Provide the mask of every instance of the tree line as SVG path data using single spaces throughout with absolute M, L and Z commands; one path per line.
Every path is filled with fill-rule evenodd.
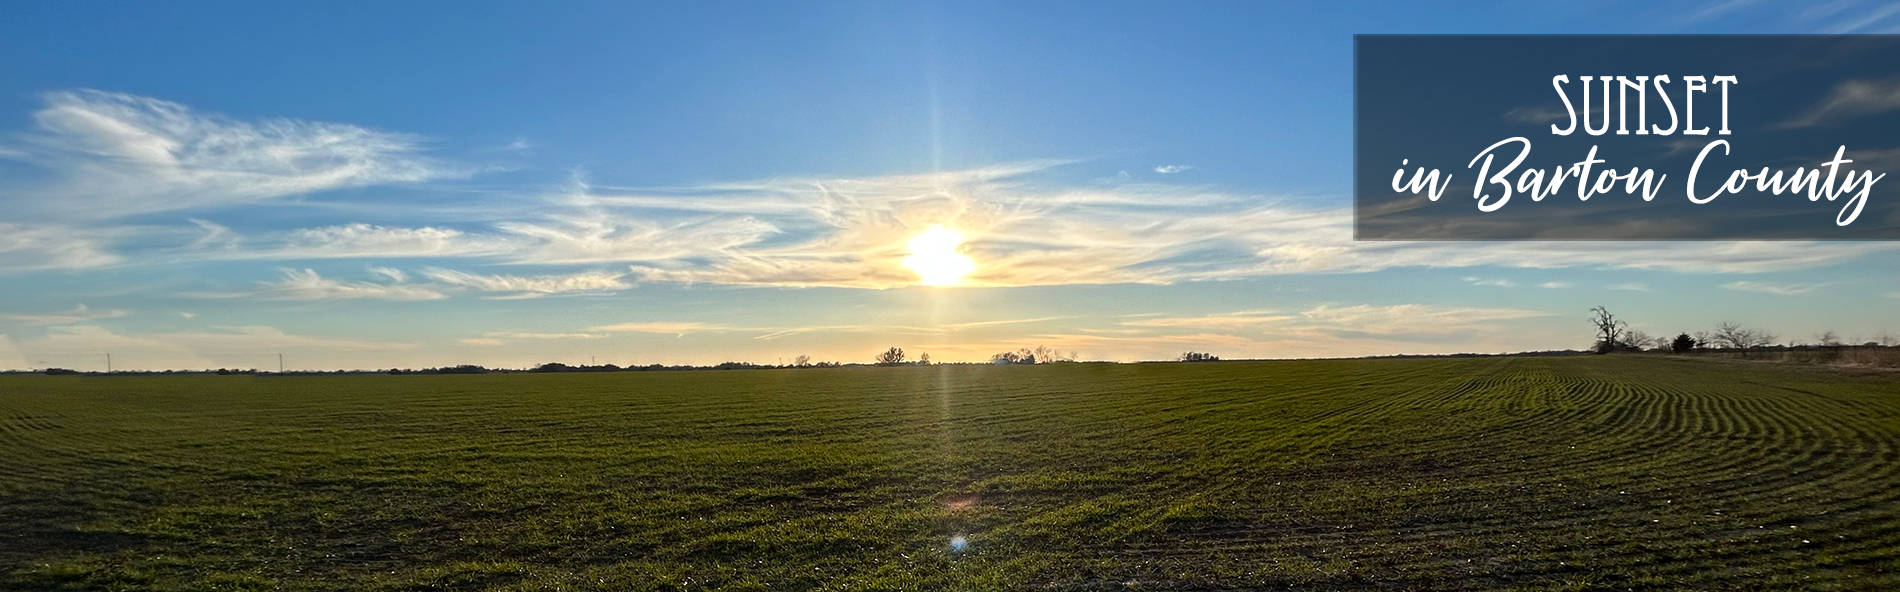
M 1599 354 L 1623 351 L 1663 351 L 1681 353 L 1703 350 L 1722 350 L 1748 352 L 1761 349 L 1813 347 L 1838 348 L 1850 345 L 1836 331 L 1828 330 L 1815 334 L 1812 342 L 1790 341 L 1784 344 L 1776 333 L 1727 321 L 1718 323 L 1713 329 L 1679 333 L 1675 338 L 1650 334 L 1634 328 L 1602 306 L 1592 307 L 1589 321 L 1596 331 L 1592 351 Z M 1900 344 L 1900 339 L 1884 331 L 1871 340 L 1857 345 L 1865 347 L 1891 347 Z

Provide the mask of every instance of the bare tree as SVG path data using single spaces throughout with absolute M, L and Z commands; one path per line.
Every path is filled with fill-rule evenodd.
M 1776 344 L 1779 338 L 1775 333 L 1757 330 L 1752 332 L 1752 339 L 1749 343 L 1749 349 L 1772 346 Z
M 901 348 L 893 347 L 878 355 L 875 359 L 876 363 L 880 365 L 895 365 L 902 364 L 905 359 L 905 354 Z
M 1668 347 L 1668 340 L 1658 337 L 1653 337 L 1640 330 L 1634 329 L 1629 329 L 1625 332 L 1621 345 L 1629 349 L 1640 351 L 1654 349 L 1663 349 Z
M 920 365 L 929 365 L 931 361 L 929 354 L 925 352 L 919 355 L 917 362 Z
M 1841 347 L 1843 343 L 1839 335 L 1834 330 L 1826 330 L 1814 336 L 1815 344 L 1822 347 Z
M 1718 324 L 1714 332 L 1710 337 L 1714 343 L 1723 348 L 1738 349 L 1746 352 L 1751 349 L 1772 345 L 1777 342 L 1778 336 L 1772 333 L 1747 328 L 1733 322 L 1723 322 Z
M 1603 306 L 1598 306 L 1591 309 L 1592 315 L 1590 321 L 1596 329 L 1597 339 L 1595 346 L 1596 354 L 1608 353 L 1615 350 L 1620 343 L 1627 326 L 1625 322 L 1619 320 Z
M 811 359 L 809 355 L 802 355 L 802 354 L 793 358 L 793 366 L 801 367 L 810 366 L 811 364 Z
M 1724 321 L 1718 324 L 1709 337 L 1710 342 L 1720 348 L 1733 349 L 1740 349 L 1745 347 L 1745 343 L 1749 342 L 1749 331 L 1738 324 Z

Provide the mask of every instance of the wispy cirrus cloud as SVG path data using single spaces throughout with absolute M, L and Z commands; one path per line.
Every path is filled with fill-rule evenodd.
M 1162 174 L 1171 174 L 1183 172 L 1195 168 L 1190 165 L 1184 165 L 1172 164 L 1170 165 L 1161 165 L 1154 168 L 1154 172 Z
M 1517 286 L 1516 282 L 1507 279 L 1464 277 L 1465 281 L 1475 286 L 1498 287 L 1510 288 Z
M 1121 322 L 1121 325 L 1135 327 L 1164 327 L 1173 328 L 1180 327 L 1234 330 L 1241 329 L 1298 318 L 1298 316 L 1267 310 L 1255 310 L 1209 315 L 1182 317 L 1159 316 Z
M 1154 316 L 1120 322 L 1121 326 L 1160 329 L 1185 328 L 1234 332 L 1289 334 L 1321 333 L 1385 338 L 1467 332 L 1473 329 L 1515 320 L 1547 316 L 1544 312 L 1519 309 L 1472 307 L 1448 307 L 1422 304 L 1380 305 L 1317 305 L 1295 313 L 1256 310 L 1197 316 Z
M 221 327 L 206 330 L 126 334 L 91 325 L 52 327 L 46 337 L 21 344 L 36 359 L 68 360 L 93 358 L 101 351 L 119 352 L 117 368 L 163 369 L 168 368 L 254 367 L 274 359 L 268 352 L 319 353 L 364 352 L 368 353 L 411 350 L 418 346 L 413 343 L 367 341 L 294 334 L 273 327 L 252 325 Z
M 87 305 L 80 303 L 71 310 L 62 312 L 50 313 L 7 314 L 0 317 L 22 325 L 37 326 L 66 325 L 88 321 L 117 318 L 131 315 L 129 311 L 119 309 L 97 310 L 90 309 Z
M 603 339 L 605 335 L 593 333 L 557 333 L 535 332 L 485 332 L 482 337 L 489 339 L 523 339 L 546 340 L 579 339 Z
M 1472 307 L 1449 307 L 1420 304 L 1388 305 L 1362 305 L 1347 306 L 1318 306 L 1301 312 L 1303 328 L 1343 335 L 1372 336 L 1392 338 L 1460 333 L 1506 321 L 1548 316 L 1545 312 L 1519 309 Z
M 357 223 L 344 225 L 297 229 L 226 247 L 232 257 L 264 259 L 403 258 L 435 258 L 497 255 L 507 252 L 505 240 L 495 236 L 473 235 L 456 229 L 435 227 L 390 227 Z M 215 230 L 209 236 L 217 236 Z
M 436 300 L 448 297 L 445 293 L 428 286 L 402 282 L 404 275 L 395 270 L 380 270 L 376 273 L 390 280 L 385 282 L 343 281 L 324 277 L 312 269 L 283 269 L 279 280 L 259 282 L 260 288 L 246 291 L 189 293 L 185 295 L 200 298 L 239 298 L 250 297 L 273 300 L 314 301 L 331 300 L 355 300 L 360 299 L 406 301 Z
M 477 274 L 441 268 L 426 268 L 419 273 L 429 281 L 413 281 L 409 273 L 399 269 L 373 266 L 366 271 L 380 281 L 350 281 L 327 278 L 311 269 L 282 269 L 280 279 L 260 282 L 261 287 L 255 290 L 193 293 L 187 295 L 202 298 L 240 298 L 247 297 L 275 300 L 340 300 L 365 299 L 407 301 L 443 299 L 460 292 L 473 291 L 500 294 L 499 299 L 521 299 L 568 293 L 604 293 L 633 287 L 621 279 L 625 274 L 593 272 L 531 276 Z
M 1828 285 L 1823 283 L 1773 283 L 1753 281 L 1736 281 L 1721 285 L 1724 289 L 1789 296 L 1806 294 Z
M 1849 80 L 1836 86 L 1828 96 L 1793 119 L 1776 127 L 1785 129 L 1826 125 L 1854 118 L 1900 109 L 1900 80 Z
M 421 271 L 422 275 L 443 285 L 506 294 L 503 298 L 528 298 L 567 293 L 603 293 L 633 288 L 632 284 L 623 280 L 626 274 L 601 272 L 583 272 L 574 274 L 529 276 L 507 275 L 484 275 L 440 268 L 428 268 Z
M 0 270 L 79 269 L 106 267 L 121 263 L 125 258 L 112 250 L 110 243 L 125 231 L 83 228 L 59 224 L 25 224 L 0 222 Z
M 212 260 L 419 259 L 459 258 L 525 266 L 616 265 L 625 277 L 439 274 L 432 287 L 326 284 L 306 276 L 286 283 L 283 293 L 372 298 L 425 298 L 430 291 L 479 290 L 529 297 L 555 293 L 617 290 L 641 281 L 785 287 L 897 288 L 918 281 L 902 264 L 907 239 L 937 223 L 955 228 L 968 238 L 962 250 L 979 264 L 966 283 L 980 287 L 1122 283 L 1157 284 L 1309 273 L 1358 273 L 1405 267 L 1597 268 L 1746 273 L 1825 266 L 1896 248 L 1893 244 L 1745 243 L 1672 244 L 1670 250 L 1629 242 L 1470 245 L 1420 242 L 1354 243 L 1349 209 L 1298 199 L 1143 183 L 1090 186 L 1045 183 L 1041 174 L 1068 161 L 1030 161 L 939 173 L 852 178 L 794 177 L 671 188 L 616 188 L 576 182 L 561 192 L 509 196 L 510 207 L 489 208 L 504 217 L 452 225 L 427 218 L 398 227 L 358 222 L 288 230 L 233 229 L 203 215 L 180 227 L 84 227 L 62 222 L 0 229 L 0 269 L 70 269 Z M 140 213 L 237 207 L 341 188 L 438 180 L 467 172 L 427 158 L 420 138 L 356 126 L 282 119 L 240 121 L 157 99 L 94 91 L 49 93 L 32 129 L 4 143 L 4 158 L 26 161 L 52 173 L 50 182 L 0 192 L 36 214 L 102 223 Z
M 17 369 L 31 368 L 23 354 L 8 335 L 0 334 L 0 368 Z
M 645 190 L 578 185 L 552 202 L 582 213 L 563 214 L 542 222 L 505 224 L 502 230 L 541 242 L 512 257 L 518 263 L 626 261 L 633 276 L 642 281 L 797 287 L 893 288 L 915 284 L 917 278 L 901 265 L 907 239 L 935 224 L 955 228 L 968 239 L 963 249 L 979 266 L 965 281 L 972 287 L 1125 283 L 1155 284 L 1307 273 L 1369 272 L 1400 267 L 1471 267 L 1648 269 L 1710 273 L 1751 273 L 1827 265 L 1898 247 L 1876 243 L 1851 244 L 1711 242 L 1657 249 L 1655 244 L 1614 241 L 1494 244 L 1352 241 L 1350 210 L 1315 206 L 1306 201 L 1146 183 L 1084 188 L 1039 185 L 1036 174 L 1059 163 L 1039 162 L 934 174 L 846 179 L 782 179 L 666 190 Z
M 715 331 L 721 331 L 727 329 L 721 325 L 696 322 L 672 322 L 657 321 L 653 322 L 628 322 L 591 327 L 588 331 L 620 333 L 643 333 L 685 335 L 691 333 Z
M 203 209 L 261 202 L 339 188 L 424 181 L 463 173 L 424 157 L 421 138 L 350 125 L 289 119 L 243 120 L 196 111 L 181 104 L 148 97 L 91 90 L 47 92 L 42 109 L 32 115 L 36 127 L 9 140 L 0 157 L 27 162 L 50 173 L 50 181 L 5 185 L 6 204 L 17 212 L 60 219 L 99 220 L 153 212 Z

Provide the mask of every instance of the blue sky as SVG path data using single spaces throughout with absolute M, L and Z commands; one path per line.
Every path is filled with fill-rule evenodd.
M 0 8 L 0 336 L 0 367 L 101 367 L 108 352 L 120 368 L 273 367 L 282 352 L 293 368 L 371 368 L 455 364 L 772 362 L 800 355 L 859 362 L 890 345 L 955 361 L 1037 344 L 1104 360 L 1162 359 L 1192 349 L 1233 357 L 1290 357 L 1576 348 L 1589 344 L 1586 309 L 1604 304 L 1647 332 L 1675 334 L 1736 320 L 1798 341 L 1827 328 L 1864 341 L 1900 331 L 1900 288 L 1892 243 L 1355 243 L 1350 240 L 1352 35 L 1362 33 L 1690 33 L 1895 32 L 1900 8 L 1871 2 L 1781 3 L 1735 1 L 1584 4 L 965 3 L 530 4 L 372 3 L 10 4 Z M 907 240 L 934 225 L 957 229 L 976 268 L 959 287 L 926 287 L 902 264 Z

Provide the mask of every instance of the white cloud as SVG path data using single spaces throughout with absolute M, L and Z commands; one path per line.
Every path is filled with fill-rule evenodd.
M 1829 124 L 1852 118 L 1881 113 L 1900 108 L 1900 80 L 1877 81 L 1873 80 L 1850 80 L 1841 83 L 1833 89 L 1829 96 L 1807 110 L 1800 116 L 1779 126 L 1783 128 L 1795 128 Z
M 592 327 L 589 331 L 645 333 L 685 335 L 689 333 L 725 330 L 724 326 L 695 322 L 628 322 L 615 324 Z
M 35 127 L 6 153 L 51 171 L 57 180 L 39 186 L 7 186 L 9 208 L 67 219 L 104 219 L 151 212 L 187 210 L 262 202 L 338 188 L 423 181 L 458 174 L 420 156 L 421 141 L 415 137 L 349 125 L 284 119 L 245 121 L 195 111 L 177 103 L 125 94 L 85 90 L 47 93 L 44 108 L 34 114 Z
M 878 327 L 867 325 L 831 325 L 825 326 L 787 327 L 763 329 L 756 329 L 767 332 L 752 337 L 756 340 L 771 340 L 813 333 L 836 332 L 846 332 L 859 333 L 870 332 Z
M 1736 281 L 1720 286 L 1725 289 L 1781 295 L 1799 295 L 1808 293 L 1825 286 L 1827 284 L 1809 283 L 1799 283 L 1781 284 L 1751 281 Z
M 32 225 L 0 222 L 0 269 L 23 270 L 52 269 L 81 269 L 111 266 L 123 262 L 123 257 L 111 251 L 108 245 L 121 231 L 87 229 L 55 224 Z
M 203 230 L 202 236 L 180 250 L 174 258 L 187 261 L 206 260 L 290 260 L 356 258 L 438 258 L 500 256 L 513 248 L 507 237 L 487 234 L 472 234 L 457 229 L 436 227 L 390 227 L 360 223 L 290 230 L 247 237 L 219 224 L 203 220 L 191 220 Z
M 196 313 L 180 311 L 181 312 L 176 313 L 182 318 L 186 320 L 194 319 L 197 315 Z
M 1642 283 L 1626 283 L 1608 286 L 1609 289 L 1615 290 L 1634 291 L 1646 292 L 1653 291 L 1648 286 Z
M 1561 289 L 1573 287 L 1573 284 L 1569 282 L 1559 281 L 1550 281 L 1539 284 L 1539 287 L 1549 289 Z
M 1154 172 L 1162 174 L 1172 174 L 1186 171 L 1195 167 L 1188 165 L 1162 165 L 1155 167 Z
M 102 352 L 112 352 L 116 367 L 131 369 L 253 367 L 274 361 L 274 353 L 287 352 L 298 355 L 314 355 L 359 352 L 373 353 L 415 349 L 416 344 L 360 341 L 289 334 L 269 326 L 244 326 L 220 327 L 212 330 L 131 334 L 119 334 L 97 326 L 77 325 L 51 328 L 44 338 L 20 344 L 22 349 L 37 359 L 47 359 L 54 365 L 76 367 L 90 362 Z
M 1838 34 L 1868 32 L 1895 33 L 1893 17 L 1900 14 L 1900 5 L 1887 4 L 1868 10 L 1850 10 L 1846 15 L 1827 26 L 1827 32 Z
M 257 253 L 263 257 L 282 259 L 295 258 L 359 258 L 448 257 L 498 254 L 504 249 L 488 237 L 475 237 L 455 229 L 431 227 L 399 228 L 356 223 L 347 225 L 294 230 L 284 236 L 278 245 L 266 245 Z
M 580 339 L 600 339 L 605 337 L 604 335 L 588 333 L 544 333 L 522 332 L 485 332 L 483 337 L 493 339 L 526 339 L 549 340 Z
M 401 283 L 408 281 L 408 274 L 399 269 L 384 267 L 378 267 L 372 266 L 366 270 L 373 275 L 382 277 L 393 283 Z
M 918 278 L 902 265 L 908 239 L 935 224 L 951 227 L 967 238 L 961 250 L 978 264 L 965 283 L 976 287 L 1122 283 L 1157 284 L 1295 274 L 1372 272 L 1394 268 L 1457 268 L 1461 267 L 1637 269 L 1700 273 L 1751 273 L 1818 268 L 1900 248 L 1900 243 L 1750 242 L 1665 243 L 1548 241 L 1499 243 L 1353 241 L 1351 210 L 1296 200 L 1145 183 L 1082 187 L 1038 184 L 1036 174 L 1060 163 L 1032 162 L 960 171 L 864 178 L 793 178 L 681 188 L 637 190 L 576 184 L 570 191 L 529 200 L 542 215 L 494 222 L 490 228 L 465 230 L 425 224 L 410 227 L 346 224 L 246 236 L 214 222 L 196 219 L 192 226 L 76 232 L 50 227 L 30 233 L 0 234 L 0 268 L 6 267 L 9 249 L 22 265 L 101 266 L 127 262 L 106 248 L 123 233 L 146 232 L 139 244 L 174 238 L 174 247 L 127 251 L 134 263 L 240 259 L 405 258 L 473 258 L 518 265 L 614 264 L 620 273 L 486 275 L 455 271 L 424 272 L 430 285 L 398 280 L 323 292 L 326 297 L 378 293 L 380 297 L 430 298 L 458 290 L 479 290 L 516 297 L 628 289 L 640 281 L 786 287 L 897 288 L 916 284 Z
M 965 281 L 972 287 L 1115 283 L 1156 284 L 1308 273 L 1369 272 L 1401 267 L 1587 268 L 1746 273 L 1819 267 L 1900 248 L 1888 243 L 1738 242 L 1652 243 L 1614 241 L 1505 243 L 1352 241 L 1352 211 L 1265 196 L 1228 194 L 1165 185 L 1135 184 L 1101 187 L 1039 186 L 1030 177 L 1052 163 L 1023 164 L 934 174 L 848 179 L 784 179 L 668 190 L 630 190 L 581 185 L 554 200 L 562 214 L 537 222 L 505 222 L 500 229 L 534 243 L 510 258 L 517 263 L 629 262 L 634 278 L 645 281 L 798 287 L 892 288 L 913 285 L 918 279 L 901 265 L 907 239 L 935 224 L 951 227 L 967 238 L 963 249 L 979 266 Z
M 1497 329 L 1510 321 L 1546 316 L 1544 312 L 1502 308 L 1451 307 L 1417 304 L 1383 306 L 1369 305 L 1338 306 L 1328 305 L 1315 306 L 1297 313 L 1276 313 L 1272 311 L 1246 311 L 1190 317 L 1153 316 L 1119 323 L 1123 326 L 1155 330 L 1187 329 L 1208 330 L 1226 333 L 1266 334 L 1284 339 L 1320 338 L 1414 340 L 1424 337 L 1467 336 L 1475 332 Z M 1093 332 L 1115 334 L 1111 330 Z
M 325 278 L 311 269 L 284 269 L 281 280 L 260 282 L 263 287 L 254 291 L 197 293 L 187 295 L 205 298 L 223 298 L 254 297 L 279 300 L 300 300 L 304 301 L 327 300 L 370 299 L 403 301 L 432 300 L 446 298 L 446 294 L 425 285 L 399 283 L 349 282 Z
M 375 342 L 317 337 L 289 334 L 271 326 L 230 326 L 211 331 L 196 331 L 149 334 L 147 337 L 179 343 L 207 353 L 247 353 L 274 349 L 295 348 L 390 351 L 415 349 L 416 344 L 410 343 Z
M 522 276 L 504 275 L 481 275 L 439 268 L 429 268 L 422 271 L 424 276 L 443 284 L 489 292 L 513 293 L 515 297 L 531 297 L 554 294 L 581 292 L 609 292 L 617 290 L 630 289 L 632 285 L 622 280 L 624 274 L 601 272 L 586 272 L 564 275 Z
M 1297 318 L 1297 316 L 1265 310 L 1258 310 L 1189 317 L 1154 317 L 1122 322 L 1121 325 L 1139 327 L 1184 327 L 1229 330 L 1234 330 Z
M 464 345 L 479 346 L 500 346 L 505 344 L 504 340 L 496 338 L 465 338 L 458 341 Z
M 1329 331 L 1340 331 L 1366 335 L 1389 336 L 1455 333 L 1504 321 L 1549 316 L 1549 313 L 1518 309 L 1466 307 L 1446 307 L 1418 304 L 1388 306 L 1360 305 L 1338 307 L 1324 305 L 1311 308 L 1300 313 L 1308 327 Z
M 948 331 L 956 331 L 977 328 L 1006 325 L 1029 324 L 1072 318 L 1064 316 L 1055 316 L 1053 317 L 1044 317 L 1011 319 L 950 323 L 938 325 L 933 329 Z
M 701 216 L 686 220 L 662 221 L 615 216 L 608 214 L 591 214 L 582 216 L 561 216 L 538 222 L 506 222 L 496 225 L 500 230 L 529 241 L 530 245 L 515 253 L 512 260 L 522 263 L 560 264 L 644 261 L 668 261 L 722 255 L 762 241 L 777 232 L 777 228 L 752 216 Z
M 1470 277 L 1466 277 L 1465 280 L 1475 286 L 1503 287 L 1508 288 L 1517 286 L 1515 282 L 1504 279 L 1489 279 Z
M 31 368 L 21 351 L 16 347 L 8 335 L 0 334 L 0 369 L 11 369 L 15 370 Z
M 4 318 L 23 325 L 36 326 L 67 325 L 94 320 L 117 318 L 129 315 L 129 311 L 116 309 L 108 310 L 92 310 L 86 305 L 80 302 L 73 310 L 56 313 L 30 314 L 14 314 L 0 315 L 0 318 Z

